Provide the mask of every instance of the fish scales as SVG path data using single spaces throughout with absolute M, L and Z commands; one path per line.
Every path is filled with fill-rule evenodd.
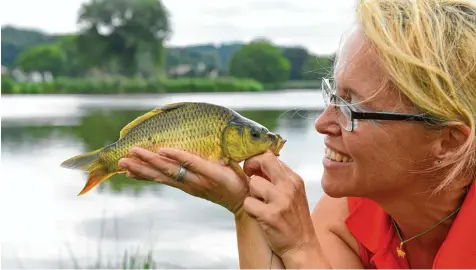
M 106 163 L 110 171 L 119 170 L 118 162 L 120 158 L 128 155 L 128 150 L 134 146 L 139 146 L 151 151 L 157 152 L 161 147 L 174 148 L 179 148 L 196 154 L 202 157 L 218 161 L 222 154 L 221 148 L 216 146 L 221 144 L 222 133 L 228 122 L 234 116 L 230 113 L 213 107 L 207 108 L 190 106 L 190 109 L 180 110 L 173 110 L 165 114 L 159 114 L 147 119 L 129 131 L 127 135 L 119 140 L 108 149 L 100 154 L 100 158 Z

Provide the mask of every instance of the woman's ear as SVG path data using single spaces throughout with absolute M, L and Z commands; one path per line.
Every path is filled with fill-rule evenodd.
M 438 144 L 435 155 L 438 160 L 443 160 L 455 154 L 461 146 L 465 144 L 469 137 L 471 131 L 469 127 L 462 124 L 458 123 L 456 124 L 451 124 L 444 128 L 440 133 L 440 139 L 438 140 Z

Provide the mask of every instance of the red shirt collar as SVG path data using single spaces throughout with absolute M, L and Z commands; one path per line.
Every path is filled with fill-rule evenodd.
M 396 233 L 389 215 L 376 203 L 368 199 L 361 198 L 358 206 L 350 213 L 345 222 L 348 228 L 355 238 L 359 242 L 372 253 L 371 262 L 379 268 L 409 268 L 409 264 L 405 258 L 399 258 L 396 253 L 396 249 L 399 245 L 400 241 Z M 471 186 L 460 210 L 445 240 L 439 250 L 436 256 L 433 264 L 433 268 L 476 268 L 476 179 Z

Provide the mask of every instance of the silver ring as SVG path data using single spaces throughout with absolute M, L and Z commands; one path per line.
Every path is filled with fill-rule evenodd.
M 178 181 L 182 181 L 184 178 L 187 170 L 182 166 L 181 166 L 178 174 L 176 178 L 174 178 Z

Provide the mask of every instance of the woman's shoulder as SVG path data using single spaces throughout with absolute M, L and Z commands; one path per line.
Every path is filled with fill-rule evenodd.
M 325 221 L 321 220 L 322 224 L 326 223 L 327 225 L 336 224 L 344 224 L 345 219 L 349 216 L 350 211 L 349 210 L 349 202 L 348 197 L 336 198 L 331 197 L 325 193 L 319 200 L 316 205 L 312 214 L 313 217 L 320 217 L 324 218 L 325 216 Z
M 322 231 L 328 230 L 338 234 L 346 239 L 353 240 L 356 244 L 355 240 L 348 229 L 346 223 L 346 221 L 352 211 L 362 202 L 361 198 L 344 197 L 340 198 L 333 198 L 328 195 L 324 194 L 320 199 L 316 205 L 312 213 L 312 218 L 315 225 Z
M 346 225 L 346 220 L 350 215 L 349 207 L 359 204 L 361 200 L 357 198 L 334 198 L 324 194 L 316 205 L 311 215 L 318 239 L 326 254 L 326 258 L 331 262 L 333 268 L 362 268 L 362 263 L 359 254 L 359 246 L 356 240 L 349 230 Z

